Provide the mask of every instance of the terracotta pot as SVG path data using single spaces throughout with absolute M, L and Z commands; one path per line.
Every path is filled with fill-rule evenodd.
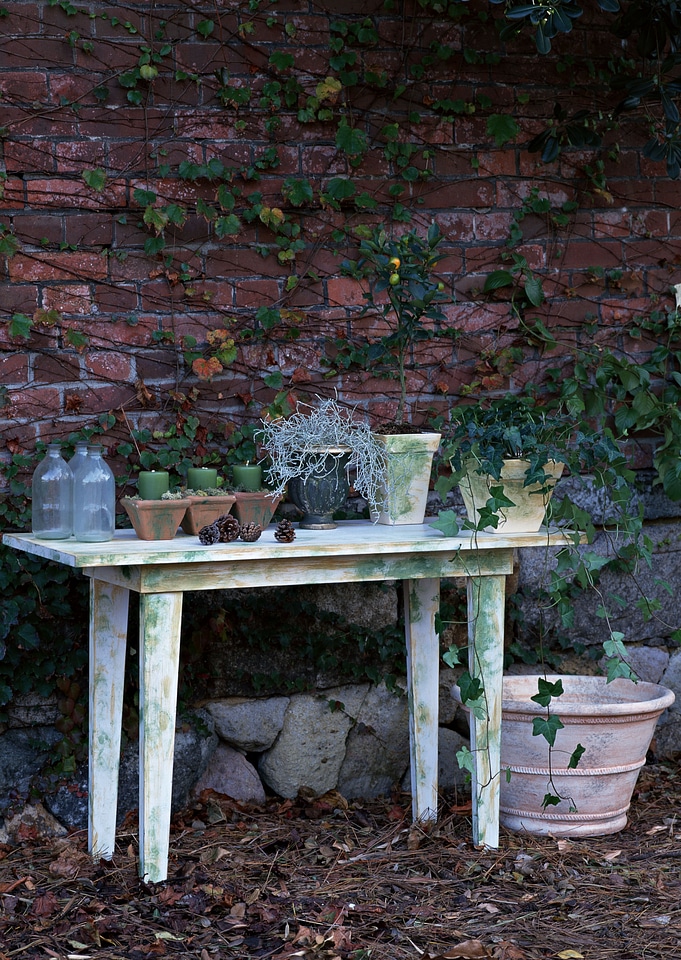
M 608 684 L 605 677 L 561 676 L 564 693 L 552 702 L 551 708 L 565 726 L 557 732 L 549 764 L 549 746 L 543 735 L 533 736 L 533 719 L 547 710 L 529 699 L 537 693 L 537 676 L 508 676 L 503 681 L 500 801 L 500 823 L 511 830 L 539 835 L 566 836 L 598 836 L 617 832 L 625 827 L 633 790 L 653 735 L 658 717 L 675 701 L 674 692 L 658 684 L 618 679 Z M 569 759 L 579 743 L 586 749 L 575 769 L 568 769 Z M 561 797 L 559 804 L 541 808 L 546 793 Z M 547 680 L 554 682 L 559 678 L 550 676 Z M 454 697 L 461 699 L 455 687 Z
M 278 505 L 281 500 L 281 496 L 274 497 L 263 491 L 254 492 L 242 491 L 236 491 L 235 496 L 236 500 L 232 510 L 240 524 L 256 523 L 264 529 L 269 524 Z
M 185 500 L 135 500 L 128 498 L 124 498 L 121 503 L 131 521 L 137 535 L 141 540 L 168 540 L 174 538 L 185 514 L 188 505 Z
M 556 485 L 564 470 L 564 464 L 552 461 L 543 468 L 549 479 L 546 484 L 534 484 L 524 486 L 527 471 L 530 466 L 527 460 L 515 459 L 505 461 L 499 481 L 486 474 L 476 473 L 475 461 L 469 461 L 469 471 L 459 484 L 469 522 L 477 524 L 480 519 L 479 512 L 486 504 L 491 495 L 491 488 L 501 486 L 504 494 L 515 505 L 500 509 L 496 515 L 499 519 L 497 527 L 487 526 L 484 532 L 493 533 L 537 532 L 544 521 L 546 508 Z
M 186 498 L 187 510 L 181 523 L 181 527 L 185 533 L 196 536 L 202 527 L 212 523 L 219 517 L 229 513 L 236 499 L 233 494 L 225 495 L 207 496 L 193 495 Z
M 423 524 L 425 516 L 434 454 L 438 449 L 441 437 L 440 433 L 414 433 L 412 434 L 376 434 L 376 439 L 386 446 L 387 458 L 387 475 L 384 487 L 384 493 L 387 498 L 387 504 L 377 517 L 378 524 Z

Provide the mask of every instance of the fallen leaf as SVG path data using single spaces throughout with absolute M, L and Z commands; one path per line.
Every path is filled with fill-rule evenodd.
M 622 854 L 622 849 L 618 850 L 615 850 L 608 853 L 603 856 L 603 860 L 612 861 L 618 857 Z
M 663 825 L 658 825 L 645 832 L 647 836 L 651 836 L 660 832 L 665 832 L 668 828 Z
M 491 903 L 479 903 L 480 908 L 485 910 L 491 914 L 495 914 L 500 912 L 500 908 L 495 905 Z
M 58 902 L 56 897 L 53 893 L 50 892 L 37 896 L 32 905 L 32 913 L 36 916 L 49 916 L 58 909 Z
M 444 953 L 430 960 L 491 960 L 492 956 L 482 942 L 478 940 L 466 940 Z
M 574 950 L 568 949 L 561 952 L 556 955 L 560 960 L 583 960 L 583 954 Z
M 48 865 L 48 869 L 51 876 L 60 877 L 67 879 L 75 878 L 79 874 L 81 865 L 77 860 L 66 858 L 59 858 Z
M 527 953 L 523 950 L 513 943 L 508 941 L 501 941 L 494 949 L 494 960 L 527 960 Z

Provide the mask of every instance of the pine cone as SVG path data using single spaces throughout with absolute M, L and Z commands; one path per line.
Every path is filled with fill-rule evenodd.
M 295 530 L 291 522 L 286 519 L 282 519 L 277 525 L 274 536 L 278 542 L 287 543 L 291 542 L 296 538 Z
M 218 529 L 220 537 L 220 542 L 230 542 L 236 540 L 239 536 L 239 523 L 237 519 L 230 514 L 224 514 L 215 521 L 215 524 Z
M 220 532 L 216 522 L 205 526 L 199 530 L 198 537 L 201 544 L 210 545 L 220 541 Z
M 258 540 L 262 533 L 262 529 L 260 525 L 254 522 L 241 525 L 239 534 L 241 541 L 254 542 Z

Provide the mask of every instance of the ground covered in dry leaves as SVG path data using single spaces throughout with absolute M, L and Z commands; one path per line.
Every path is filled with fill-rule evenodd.
M 470 807 L 445 797 L 439 823 L 427 834 L 410 824 L 409 797 L 349 804 L 334 794 L 317 800 L 273 801 L 264 808 L 247 807 L 214 795 L 176 819 L 172 829 L 169 880 L 147 887 L 136 877 L 136 834 L 122 832 L 114 861 L 92 863 L 86 851 L 86 838 L 81 834 L 47 844 L 27 838 L 24 846 L 0 851 L 0 960 L 149 958 L 355 960 L 447 960 L 485 958 L 492 960 L 579 960 L 680 960 L 681 951 L 681 773 L 676 764 L 645 767 L 638 784 L 627 829 L 602 839 L 532 839 L 503 832 L 499 851 L 475 850 L 470 841 Z

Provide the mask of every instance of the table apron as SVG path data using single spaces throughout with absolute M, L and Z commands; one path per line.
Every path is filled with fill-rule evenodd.
M 482 553 L 386 554 L 361 557 L 322 557 L 243 561 L 237 563 L 212 562 L 99 567 L 84 568 L 84 573 L 89 577 L 131 590 L 140 594 L 316 584 L 331 582 L 352 582 L 506 575 L 513 572 L 513 548 L 506 548 Z

